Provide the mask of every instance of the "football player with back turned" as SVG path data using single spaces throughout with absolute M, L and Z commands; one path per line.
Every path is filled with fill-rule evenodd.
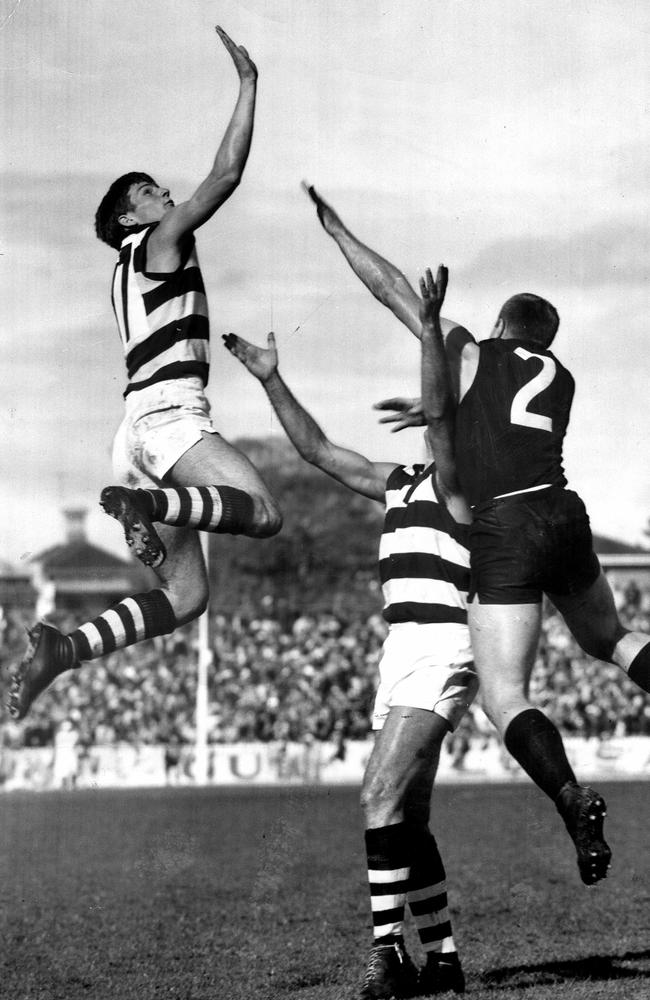
M 560 323 L 555 307 L 535 294 L 523 293 L 510 298 L 501 309 L 489 339 L 477 343 L 463 326 L 441 317 L 446 357 L 458 406 L 456 418 L 456 460 L 460 484 L 474 514 L 470 542 L 472 580 L 468 615 L 473 650 L 485 709 L 512 755 L 557 807 L 576 846 L 580 877 L 589 885 L 606 876 L 611 855 L 602 833 L 605 806 L 602 796 L 577 784 L 558 729 L 527 697 L 541 626 L 542 594 L 549 596 L 585 653 L 618 666 L 644 691 L 650 692 L 650 636 L 622 627 L 611 590 L 594 553 L 589 520 L 581 499 L 568 488 L 562 465 L 562 449 L 574 392 L 573 377 L 549 350 Z M 358 239 L 312 186 L 306 190 L 315 204 L 320 222 L 362 282 L 417 338 L 421 336 L 418 318 L 419 298 L 402 272 Z M 420 400 L 392 399 L 376 405 L 395 412 L 383 420 L 395 422 L 395 430 L 424 423 Z

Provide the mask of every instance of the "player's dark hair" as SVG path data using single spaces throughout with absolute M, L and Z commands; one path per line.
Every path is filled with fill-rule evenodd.
M 519 339 L 532 341 L 542 347 L 548 348 L 556 335 L 559 325 L 559 315 L 554 306 L 546 300 L 532 293 L 520 293 L 507 300 L 501 308 L 498 319 L 503 321 L 512 337 Z
M 144 182 L 155 183 L 150 175 L 140 172 L 129 172 L 113 182 L 101 202 L 95 214 L 95 230 L 98 238 L 115 249 L 119 249 L 124 238 L 129 230 L 118 222 L 120 216 L 133 209 L 129 196 L 129 190 L 133 184 Z

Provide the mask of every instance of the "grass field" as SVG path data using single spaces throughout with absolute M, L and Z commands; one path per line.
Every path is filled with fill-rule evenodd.
M 370 924 L 357 789 L 220 790 L 183 788 L 129 792 L 9 793 L 0 798 L 1 908 L 0 997 L 30 1000 L 148 1000 L 162 997 L 177 1000 L 336 1000 L 356 997 L 370 941 Z M 557 816 L 538 790 L 527 786 L 442 787 L 437 791 L 435 828 L 447 866 L 455 933 L 468 979 L 468 995 L 476 1000 L 541 1000 L 560 996 L 565 1000 L 639 1000 L 650 997 L 650 783 L 603 785 L 610 809 L 606 830 L 615 855 L 610 878 L 595 889 L 586 889 L 579 880 L 572 847 Z M 411 933 L 406 936 L 414 957 L 421 958 Z

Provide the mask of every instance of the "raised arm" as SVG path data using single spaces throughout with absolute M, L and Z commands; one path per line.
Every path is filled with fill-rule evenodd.
M 334 444 L 329 440 L 315 420 L 296 399 L 280 375 L 278 369 L 278 357 L 274 334 L 268 334 L 267 349 L 258 347 L 231 332 L 222 338 L 226 347 L 262 385 L 288 437 L 302 458 L 352 490 L 380 502 L 384 501 L 386 479 L 396 464 L 374 463 L 358 453 Z
M 390 262 L 362 243 L 343 223 L 338 215 L 313 187 L 303 183 L 303 187 L 316 206 L 318 218 L 325 230 L 335 241 L 354 272 L 375 297 L 395 315 L 417 338 L 421 339 L 420 299 L 402 272 Z M 465 343 L 474 339 L 464 327 L 452 320 L 441 317 L 440 322 L 442 334 L 451 364 L 454 365 Z
M 448 279 L 448 269 L 440 264 L 435 281 L 429 268 L 420 282 L 422 301 L 420 310 L 421 326 L 421 381 L 422 407 L 427 429 L 427 436 L 434 458 L 438 484 L 445 497 L 453 515 L 460 520 L 469 520 L 469 510 L 463 498 L 457 476 L 454 445 L 455 415 L 456 406 L 454 402 L 448 364 L 444 347 L 439 315 L 445 296 Z
M 154 252 L 165 245 L 178 245 L 186 235 L 204 224 L 230 196 L 239 184 L 248 158 L 253 131 L 257 81 L 257 69 L 243 46 L 237 46 L 222 28 L 217 27 L 216 31 L 233 61 L 240 80 L 239 92 L 232 116 L 221 141 L 210 172 L 188 200 L 176 206 L 165 215 L 152 234 L 149 245 Z

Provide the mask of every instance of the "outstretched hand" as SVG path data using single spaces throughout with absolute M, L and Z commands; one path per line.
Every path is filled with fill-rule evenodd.
M 317 214 L 318 218 L 326 232 L 331 235 L 336 235 L 336 233 L 345 230 L 341 220 L 329 203 L 324 200 L 314 186 L 303 180 L 301 183 L 301 187 L 316 206 Z
M 448 268 L 441 264 L 438 268 L 436 279 L 434 280 L 431 270 L 427 268 L 424 277 L 420 279 L 420 291 L 422 300 L 420 306 L 420 320 L 423 325 L 432 325 L 439 321 L 440 313 L 445 297 L 448 280 Z
M 216 31 L 232 59 L 241 81 L 248 80 L 255 81 L 257 78 L 257 68 L 249 56 L 245 47 L 236 45 L 224 30 L 220 26 L 216 26 Z
M 424 416 L 421 400 L 417 398 L 395 397 L 373 404 L 373 409 L 387 411 L 394 411 L 380 418 L 379 423 L 396 423 L 390 431 L 394 433 L 409 427 L 416 427 L 425 426 L 426 422 Z
M 263 382 L 267 381 L 278 368 L 278 357 L 274 334 L 270 332 L 267 339 L 267 348 L 258 347 L 233 333 L 222 335 L 224 345 L 244 366 L 250 373 Z

